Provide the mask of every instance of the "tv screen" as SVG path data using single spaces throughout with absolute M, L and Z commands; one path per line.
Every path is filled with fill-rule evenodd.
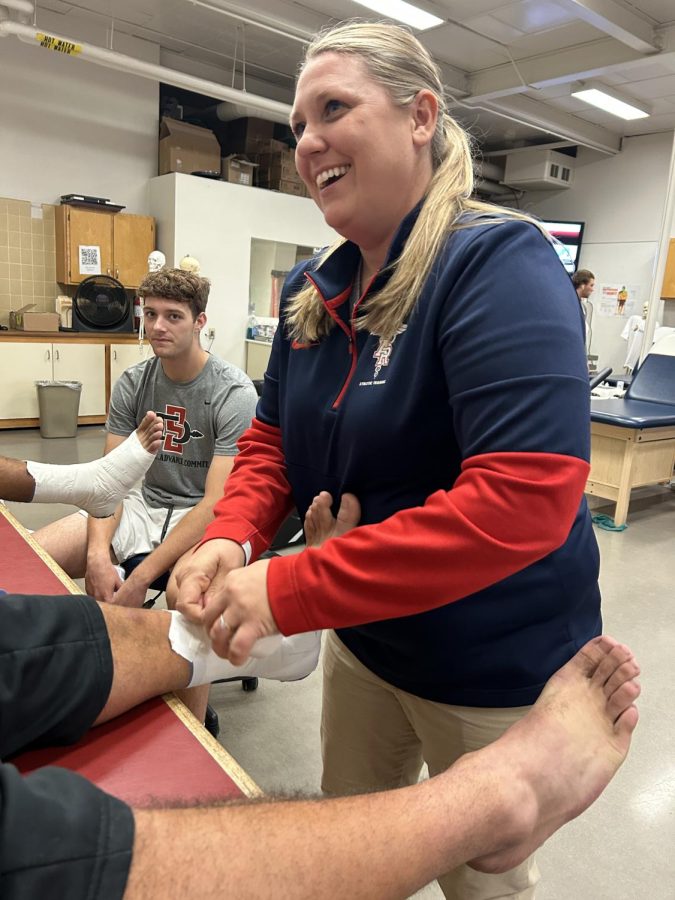
M 554 246 L 563 265 L 571 276 L 577 269 L 578 258 L 584 230 L 584 222 L 548 221 L 542 221 L 542 224 L 555 239 Z

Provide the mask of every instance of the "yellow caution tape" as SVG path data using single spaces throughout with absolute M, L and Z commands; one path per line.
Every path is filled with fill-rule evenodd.
M 42 33 L 38 33 L 35 38 L 41 46 L 50 50 L 67 55 L 76 55 L 80 53 L 82 49 L 81 45 Z

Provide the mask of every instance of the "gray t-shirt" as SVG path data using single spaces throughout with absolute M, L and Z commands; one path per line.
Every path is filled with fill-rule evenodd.
M 142 490 L 146 502 L 153 507 L 192 507 L 204 497 L 208 467 L 213 456 L 233 456 L 237 454 L 236 442 L 251 422 L 256 408 L 257 394 L 249 377 L 236 367 L 211 355 L 196 379 L 186 383 L 173 382 L 165 375 L 159 359 L 153 358 L 134 365 L 122 373 L 113 388 L 106 427 L 109 433 L 126 436 L 136 428 L 147 411 L 152 410 L 164 419 L 163 443 L 155 461 L 146 474 Z

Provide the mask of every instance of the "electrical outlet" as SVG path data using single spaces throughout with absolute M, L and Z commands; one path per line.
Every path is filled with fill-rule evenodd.
M 209 340 L 213 340 L 215 337 L 215 328 L 211 327 L 209 327 L 206 331 L 206 336 Z

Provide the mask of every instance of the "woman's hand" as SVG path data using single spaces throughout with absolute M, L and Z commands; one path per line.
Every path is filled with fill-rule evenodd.
M 224 579 L 218 590 L 208 589 L 204 595 L 205 603 L 203 623 L 211 639 L 213 650 L 220 656 L 227 659 L 235 665 L 241 665 L 249 658 L 252 646 L 258 639 L 275 634 L 279 631 L 271 611 L 267 589 L 267 571 L 271 560 L 261 560 L 245 568 L 239 568 L 230 572 Z
M 225 539 L 214 539 L 207 542 L 197 549 L 192 556 L 182 562 L 176 572 L 176 584 L 177 590 L 176 609 L 182 613 L 191 621 L 198 624 L 204 624 L 204 615 L 207 604 L 211 598 L 215 599 L 221 596 L 227 575 L 233 570 L 243 567 L 245 560 L 244 550 L 236 542 Z

